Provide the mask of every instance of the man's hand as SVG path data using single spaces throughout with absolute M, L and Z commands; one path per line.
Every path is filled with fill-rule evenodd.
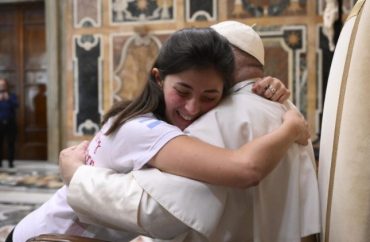
M 290 94 L 290 90 L 286 88 L 284 84 L 279 79 L 268 76 L 261 79 L 254 83 L 252 90 L 255 93 L 261 96 L 276 102 L 282 103 L 286 101 L 289 97 L 291 93 Z
M 83 141 L 78 145 L 67 148 L 61 151 L 59 157 L 59 167 L 61 175 L 66 185 L 70 185 L 69 184 L 74 174 L 79 167 L 85 164 L 85 158 L 86 152 L 89 142 L 87 141 Z

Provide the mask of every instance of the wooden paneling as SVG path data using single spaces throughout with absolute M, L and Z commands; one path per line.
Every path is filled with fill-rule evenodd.
M 21 159 L 44 160 L 47 158 L 47 144 L 46 97 L 47 80 L 46 73 L 47 66 L 45 49 L 46 45 L 45 38 L 44 5 L 42 1 L 37 2 L 13 4 L 2 4 L 0 8 L 0 31 L 1 35 L 0 48 L 0 74 L 10 80 L 12 90 L 15 92 L 19 100 L 19 107 L 17 115 L 18 132 L 16 150 L 16 159 Z

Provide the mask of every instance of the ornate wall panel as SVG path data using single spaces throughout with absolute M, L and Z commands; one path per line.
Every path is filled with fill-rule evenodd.
M 206 21 L 213 21 L 217 19 L 217 1 L 215 0 L 201 0 L 203 1 L 195 0 L 186 0 L 186 18 L 187 22 Z
M 87 27 L 100 27 L 101 25 L 101 0 L 76 0 L 72 3 L 74 4 L 73 12 L 74 22 L 74 27 L 76 28 Z
M 91 135 L 99 130 L 100 118 L 102 111 L 101 105 L 102 65 L 101 54 L 102 56 L 101 39 L 100 35 L 83 35 L 74 37 L 74 83 L 75 93 L 74 100 L 75 98 L 74 119 L 75 133 L 79 135 Z
M 227 14 L 228 18 L 248 18 L 253 17 L 276 16 L 284 16 L 305 15 L 307 12 L 307 0 L 228 0 L 228 10 Z
M 341 0 L 342 4 L 341 8 L 344 15 L 347 15 L 350 11 L 354 5 L 357 1 L 358 0 Z M 317 4 L 318 14 L 322 16 L 325 8 L 325 0 L 317 0 Z
M 255 29 L 260 33 L 264 43 L 266 51 L 265 56 L 266 61 L 265 72 L 286 82 L 286 86 L 289 86 L 292 92 L 292 99 L 293 101 L 304 115 L 306 115 L 307 105 L 307 62 L 306 43 L 307 41 L 306 26 L 272 26 L 268 27 L 259 27 Z
M 143 88 L 150 70 L 161 46 L 162 41 L 168 37 L 168 34 L 163 34 L 157 35 L 150 33 L 143 35 L 137 34 L 127 36 L 120 34 L 113 34 L 111 38 L 112 58 L 112 82 L 113 98 L 112 102 L 123 100 L 132 100 Z
M 73 67 L 66 63 L 67 97 L 73 96 L 73 100 L 67 100 L 67 114 L 66 127 L 74 131 L 67 134 L 67 142 L 90 137 L 98 128 L 101 117 L 116 101 L 134 98 L 141 89 L 162 43 L 172 32 L 184 27 L 206 27 L 216 22 L 231 19 L 243 22 L 250 25 L 256 24 L 255 29 L 260 33 L 266 48 L 266 60 L 265 73 L 280 78 L 292 91 L 291 99 L 306 116 L 312 128 L 312 133 L 318 136 L 327 74 L 330 67 L 330 54 L 327 39 L 322 33 L 322 16 L 325 5 L 323 0 L 310 1 L 306 0 L 227 0 L 223 1 L 213 0 L 69 0 L 66 5 L 67 33 L 68 42 L 73 43 L 73 47 L 67 46 L 67 61 L 74 61 Z M 342 0 L 343 17 L 354 4 L 356 0 Z
M 174 0 L 124 0 L 110 0 L 110 5 L 109 10 L 110 16 L 110 20 L 112 24 L 132 23 L 140 23 L 150 21 L 175 21 L 175 13 L 176 1 Z

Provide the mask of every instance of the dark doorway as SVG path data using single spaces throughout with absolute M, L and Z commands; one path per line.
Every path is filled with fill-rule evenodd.
M 8 79 L 10 83 L 10 90 L 14 92 L 17 96 L 19 101 L 19 108 L 17 112 L 17 117 L 18 131 L 16 149 L 16 159 L 29 160 L 47 160 L 47 131 L 46 102 L 47 74 L 46 51 L 45 26 L 45 9 L 43 0 L 30 2 L 0 4 L 0 76 Z

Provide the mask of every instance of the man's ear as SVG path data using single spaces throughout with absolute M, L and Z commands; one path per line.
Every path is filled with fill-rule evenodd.
M 152 68 L 151 72 L 152 78 L 153 76 L 157 84 L 161 86 L 162 84 L 162 80 L 160 76 L 160 73 L 158 68 Z

